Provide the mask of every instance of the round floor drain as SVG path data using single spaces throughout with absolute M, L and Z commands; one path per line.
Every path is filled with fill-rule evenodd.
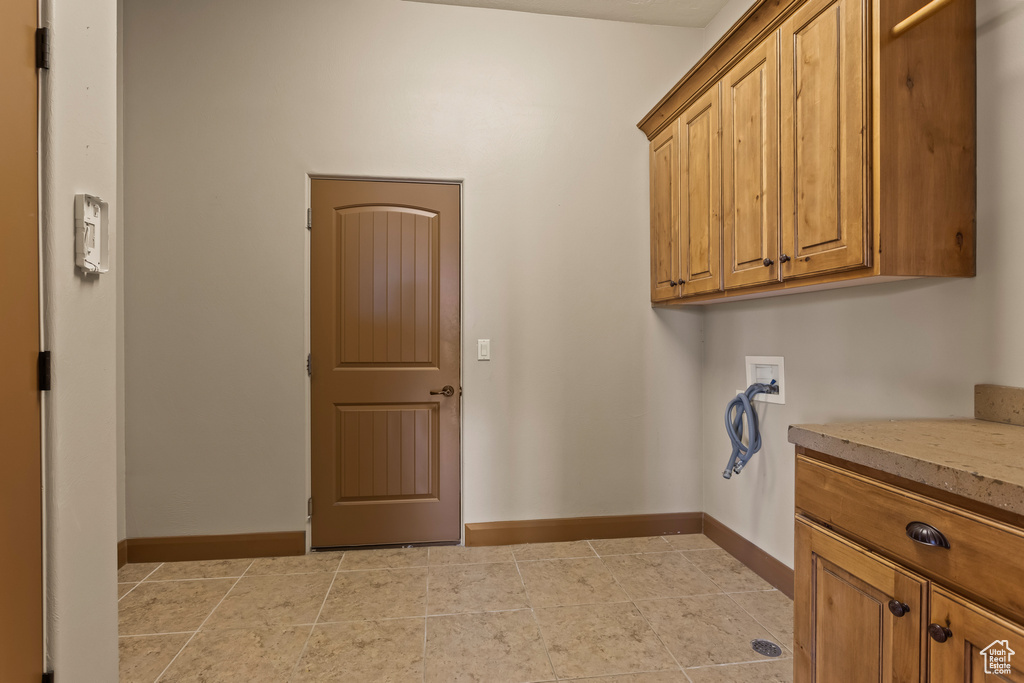
M 754 651 L 761 655 L 769 657 L 779 657 L 782 653 L 782 649 L 776 644 L 770 641 L 762 639 L 756 639 L 751 642 L 751 646 Z

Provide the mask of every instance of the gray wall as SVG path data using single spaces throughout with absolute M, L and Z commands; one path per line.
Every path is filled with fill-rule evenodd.
M 706 347 L 703 373 L 705 510 L 789 565 L 793 557 L 793 446 L 786 441 L 788 424 L 878 418 L 973 416 L 973 384 L 986 382 L 1024 386 L 1024 325 L 1019 264 L 1024 255 L 1024 142 L 1018 113 L 1024 109 L 1024 4 L 1019 0 L 978 0 L 978 277 L 966 280 L 914 281 L 719 305 L 709 308 L 705 320 Z M 744 355 L 780 355 L 786 357 L 787 404 L 761 407 L 764 448 L 740 476 L 727 481 L 720 476 L 730 451 L 721 416 L 735 389 L 745 386 Z
M 127 533 L 129 537 L 303 529 L 306 492 L 306 232 L 303 228 L 306 173 L 464 179 L 464 520 L 471 521 L 700 510 L 700 312 L 657 312 L 649 308 L 647 144 L 634 125 L 702 53 L 703 31 L 380 0 L 217 0 L 126 0 L 124 41 L 125 351 Z M 492 339 L 492 362 L 475 361 L 475 339 Z

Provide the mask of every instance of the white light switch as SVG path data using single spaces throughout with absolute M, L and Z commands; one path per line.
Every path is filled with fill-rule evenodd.
M 478 339 L 478 360 L 490 360 L 490 339 Z

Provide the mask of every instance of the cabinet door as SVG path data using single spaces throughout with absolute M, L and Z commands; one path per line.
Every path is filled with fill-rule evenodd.
M 931 618 L 928 632 L 939 631 L 928 643 L 930 680 L 943 683 L 1024 683 L 1024 627 L 1007 621 L 976 605 L 939 587 L 933 587 L 931 598 Z
M 869 265 L 870 248 L 868 195 L 869 147 L 867 105 L 866 3 L 861 0 L 810 0 L 793 14 L 781 27 L 781 158 L 783 278 L 805 276 Z
M 799 516 L 796 523 L 795 650 L 795 683 L 920 683 L 923 679 L 923 620 L 926 613 L 927 581 Z M 896 601 L 907 608 L 902 614 L 900 607 L 889 602 Z
M 721 166 L 720 89 L 717 84 L 686 110 L 680 119 L 680 175 L 682 187 L 680 217 L 681 258 L 683 279 L 682 296 L 721 290 Z
M 779 229 L 778 36 L 775 32 L 727 74 L 723 81 L 722 125 L 723 129 L 723 254 L 724 284 L 726 289 L 761 284 L 778 280 Z
M 678 122 L 677 120 L 650 142 L 651 242 L 651 301 L 662 301 L 675 298 L 677 292 L 676 288 L 680 273 L 679 260 L 679 222 L 678 218 L 679 186 L 679 155 Z

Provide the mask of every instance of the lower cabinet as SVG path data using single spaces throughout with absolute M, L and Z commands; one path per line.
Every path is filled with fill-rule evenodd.
M 1021 530 L 939 502 L 943 512 L 929 512 L 929 498 L 872 480 L 865 474 L 855 475 L 801 455 L 797 462 L 796 518 L 795 522 L 794 679 L 797 683 L 1024 683 L 1024 633 L 1020 606 L 1024 597 L 1024 568 L 1017 545 Z M 996 534 L 984 553 L 971 548 L 971 537 Z M 901 504 L 900 496 L 921 503 L 916 509 Z M 1008 567 L 1012 575 L 1002 584 L 999 575 Z M 899 527 L 900 534 L 890 533 L 889 521 Z M 878 497 L 863 488 L 876 486 Z M 933 533 L 923 536 L 917 533 L 923 527 Z
M 1012 683 L 1024 683 L 1024 627 L 1006 620 L 964 599 L 936 586 L 931 589 L 930 623 L 928 627 L 930 680 L 945 683 L 994 683 L 998 681 Z
M 927 598 L 927 581 L 819 526 L 798 517 L 796 525 L 796 552 L 797 556 L 794 629 L 796 646 L 795 680 L 799 682 L 839 683 L 916 682 L 923 681 L 923 619 Z

